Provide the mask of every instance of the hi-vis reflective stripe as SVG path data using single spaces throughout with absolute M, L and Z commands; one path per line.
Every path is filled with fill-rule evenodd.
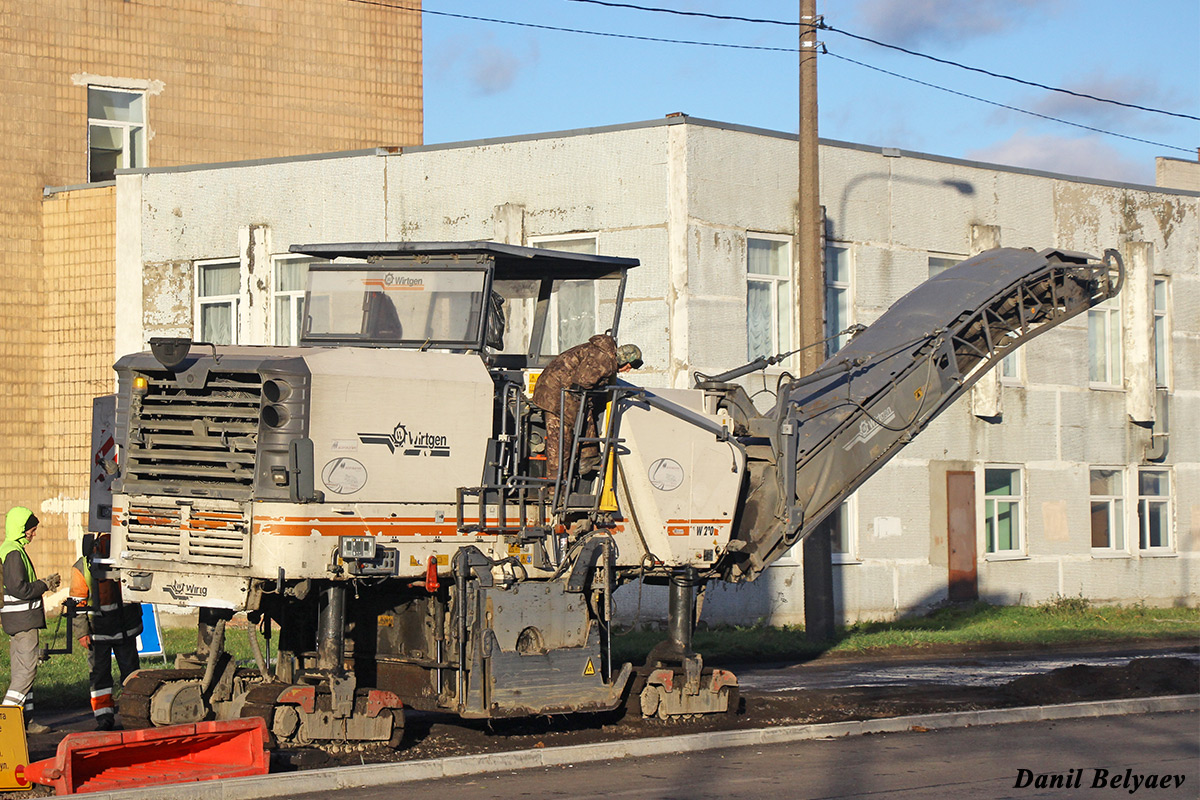
M 114 707 L 114 703 L 111 688 L 91 691 L 91 706 L 95 715 L 99 715 L 103 713 L 111 713 Z
M 10 689 L 4 696 L 3 705 L 14 706 L 24 706 L 26 699 L 26 695 L 21 694 Z
M 21 601 L 16 597 L 4 594 L 4 605 L 0 612 L 5 613 L 12 613 L 26 611 L 33 609 L 42 608 L 43 602 L 41 598 L 31 601 Z
M 120 608 L 120 604 L 107 604 L 101 606 L 99 612 L 89 607 L 86 607 L 79 609 L 80 613 L 84 613 L 89 617 L 93 617 L 113 612 Z
M 111 634 L 91 634 L 93 641 L 101 642 L 120 641 L 124 639 L 131 640 L 137 637 L 136 631 L 128 630 L 123 633 Z
M 475 532 L 459 532 L 454 521 L 437 521 L 432 517 L 268 517 L 254 520 L 253 531 L 254 535 L 301 536 L 306 537 L 311 535 L 332 536 L 428 536 L 433 537 L 456 536 L 473 536 Z M 463 518 L 464 526 L 471 527 L 479 524 L 478 518 Z M 486 520 L 487 525 L 498 526 L 498 519 L 492 518 Z

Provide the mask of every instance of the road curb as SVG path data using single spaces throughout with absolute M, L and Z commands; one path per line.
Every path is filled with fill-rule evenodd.
M 162 786 L 116 792 L 99 792 L 88 795 L 96 800 L 247 800 L 340 790 L 431 779 L 639 757 L 879 733 L 945 729 L 1024 722 L 1162 712 L 1200 710 L 1200 694 L 957 712 L 842 722 L 702 733 L 453 757 L 399 763 L 330 768 L 265 776 Z

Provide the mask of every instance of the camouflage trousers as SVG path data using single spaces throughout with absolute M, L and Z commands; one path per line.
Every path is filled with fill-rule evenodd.
M 563 452 L 570 454 L 574 440 L 574 427 L 580 404 L 580 397 L 568 395 L 564 401 L 561 415 L 545 411 L 546 437 L 545 444 L 546 466 L 546 478 L 557 478 L 560 461 L 559 440 L 561 431 Z M 596 470 L 599 465 L 599 445 L 594 442 L 587 442 L 580 448 L 580 465 L 576 474 L 585 474 Z M 586 409 L 583 437 L 594 438 L 597 434 L 596 415 L 590 402 Z

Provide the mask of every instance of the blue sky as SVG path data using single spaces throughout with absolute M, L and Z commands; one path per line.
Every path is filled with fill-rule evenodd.
M 425 13 L 424 18 L 425 143 L 432 144 L 634 122 L 676 113 L 794 133 L 798 126 L 797 28 L 717 20 L 598 6 L 572 0 L 423 0 L 424 10 L 531 24 L 635 36 L 787 49 L 783 52 L 665 43 L 563 32 Z M 824 31 L 819 36 L 830 52 L 818 61 L 821 137 L 1120 181 L 1153 184 L 1155 156 L 1195 159 L 1200 141 L 1200 122 L 1083 100 L 945 66 Z M 1200 116 L 1200 0 L 1144 0 L 1135 3 L 1104 0 L 818 0 L 818 12 L 834 28 L 1021 79 L 1159 109 Z M 793 22 L 798 21 L 798 0 L 625 0 L 637 5 Z M 886 75 L 841 59 L 837 55 L 998 103 L 1157 143 L 1146 144 L 1051 122 Z

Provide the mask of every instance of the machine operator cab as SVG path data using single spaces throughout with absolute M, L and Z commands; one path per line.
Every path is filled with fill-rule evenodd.
M 505 369 L 540 369 L 559 353 L 599 333 L 609 332 L 616 339 L 627 270 L 639 264 L 638 259 L 601 256 L 485 242 L 447 243 L 391 242 L 381 243 L 294 245 L 290 251 L 330 260 L 311 265 L 301 345 L 388 347 L 480 353 L 490 367 Z
M 553 490 L 554 503 L 560 509 L 581 486 L 576 454 L 564 454 L 561 476 L 544 475 L 545 419 L 529 399 L 538 374 L 556 355 L 602 332 L 617 337 L 627 270 L 640 264 L 638 260 L 484 242 L 450 243 L 391 242 L 383 243 L 295 245 L 290 251 L 328 260 L 310 265 L 301 346 L 354 346 L 479 354 L 495 383 L 495 413 L 480 495 L 500 486 Z

